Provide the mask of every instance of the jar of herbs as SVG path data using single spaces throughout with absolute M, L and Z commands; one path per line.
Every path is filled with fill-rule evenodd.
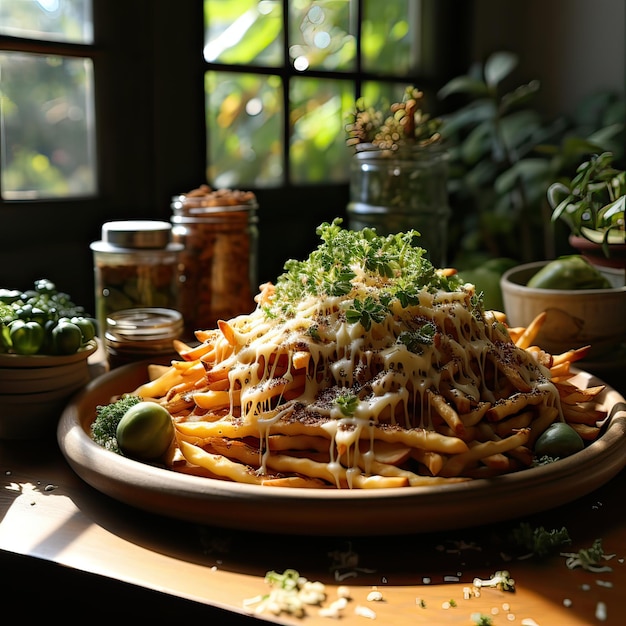
M 239 315 L 250 313 L 255 307 L 254 297 L 257 291 L 258 206 L 255 195 L 251 192 L 226 189 L 213 190 L 209 185 L 202 185 L 196 189 L 174 197 L 171 205 L 172 211 L 173 241 L 180 243 L 183 247 L 181 258 L 182 276 L 180 304 L 184 319 L 187 338 L 191 337 L 195 331 L 215 328 L 219 319 L 227 320 Z
M 446 261 L 447 231 L 451 211 L 448 204 L 447 184 L 448 180 L 448 153 L 441 145 L 435 144 L 425 146 L 404 144 L 396 150 L 382 150 L 373 145 L 360 145 L 352 158 L 350 181 L 350 202 L 347 208 L 350 229 L 359 230 L 365 227 L 374 227 L 380 236 L 414 229 L 421 234 L 415 243 L 425 249 L 430 260 L 435 266 L 443 267 Z
M 179 290 L 181 278 L 180 257 L 183 245 L 172 240 L 172 227 L 169 222 L 154 220 L 120 220 L 105 223 L 102 227 L 102 240 L 91 243 L 94 259 L 96 314 L 102 338 L 105 330 L 107 317 L 117 311 L 142 307 L 179 309 Z

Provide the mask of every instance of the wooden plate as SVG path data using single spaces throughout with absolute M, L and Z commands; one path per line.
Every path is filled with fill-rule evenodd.
M 494 478 L 440 486 L 377 490 L 345 490 L 262 487 L 180 474 L 129 459 L 106 450 L 93 442 L 88 433 L 97 405 L 108 403 L 112 396 L 133 390 L 147 380 L 147 365 L 131 364 L 112 371 L 93 381 L 71 401 L 61 416 L 57 432 L 57 440 L 68 463 L 82 479 L 96 489 L 120 501 L 149 512 L 197 523 L 245 530 L 296 535 L 340 536 L 345 535 L 393 535 L 455 529 L 512 519 L 558 506 L 587 494 L 606 483 L 626 465 L 626 402 L 618 392 L 608 386 L 601 397 L 605 407 L 612 412 L 601 437 L 579 453 L 554 463 Z M 586 372 L 578 372 L 577 383 L 586 387 L 603 383 Z

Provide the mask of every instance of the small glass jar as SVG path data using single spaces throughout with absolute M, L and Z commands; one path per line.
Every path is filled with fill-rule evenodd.
M 178 310 L 160 308 L 133 308 L 112 313 L 107 316 L 104 343 L 110 370 L 137 361 L 149 360 L 156 363 L 166 364 L 173 359 L 181 359 L 180 355 L 175 350 L 174 341 L 182 336 L 184 327 L 182 315 Z
M 424 249 L 431 262 L 437 267 L 444 267 L 447 255 L 447 237 L 448 221 L 451 213 L 448 203 L 447 183 L 448 179 L 448 152 L 439 145 L 421 146 L 402 146 L 395 152 L 381 150 L 366 144 L 353 156 L 351 165 L 350 188 L 350 202 L 347 208 L 350 229 L 359 230 L 365 227 L 375 228 L 379 235 L 417 230 L 421 235 L 415 243 Z
M 96 314 L 102 337 L 106 326 L 107 316 L 116 311 L 140 307 L 179 308 L 179 290 L 181 275 L 179 263 L 183 245 L 172 241 L 172 227 L 169 222 L 153 220 L 119 220 L 105 223 L 102 227 L 102 240 L 90 244 L 94 257 Z
M 250 313 L 255 307 L 254 297 L 257 289 L 258 205 L 253 193 L 227 190 L 212 191 L 206 185 L 192 193 L 175 196 L 172 201 L 173 241 L 181 243 L 184 248 L 181 257 L 182 277 L 180 306 L 185 322 L 186 335 L 192 338 L 194 331 L 215 328 L 219 319 L 227 320 L 242 314 Z

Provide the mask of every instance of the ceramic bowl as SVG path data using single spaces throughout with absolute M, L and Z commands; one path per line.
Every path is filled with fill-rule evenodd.
M 40 439 L 54 436 L 58 420 L 65 406 L 76 392 L 83 388 L 90 381 L 89 357 L 97 350 L 97 344 L 94 342 L 72 355 L 60 356 L 0 354 L 0 439 L 12 440 L 19 439 Z
M 527 326 L 539 314 L 544 311 L 548 313 L 534 343 L 549 352 L 556 354 L 588 345 L 592 346 L 586 358 L 597 358 L 610 352 L 626 340 L 626 287 L 580 290 L 565 290 L 534 288 L 527 286 L 527 281 L 549 261 L 542 261 L 517 266 L 504 273 L 501 279 L 501 287 L 505 311 L 510 327 Z

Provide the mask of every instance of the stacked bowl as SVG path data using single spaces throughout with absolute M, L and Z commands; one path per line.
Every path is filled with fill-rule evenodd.
M 91 378 L 88 357 L 96 351 L 97 346 L 94 340 L 74 354 L 63 356 L 0 354 L 0 439 L 38 439 L 54 436 L 58 420 L 65 406 L 73 395 L 87 384 Z

